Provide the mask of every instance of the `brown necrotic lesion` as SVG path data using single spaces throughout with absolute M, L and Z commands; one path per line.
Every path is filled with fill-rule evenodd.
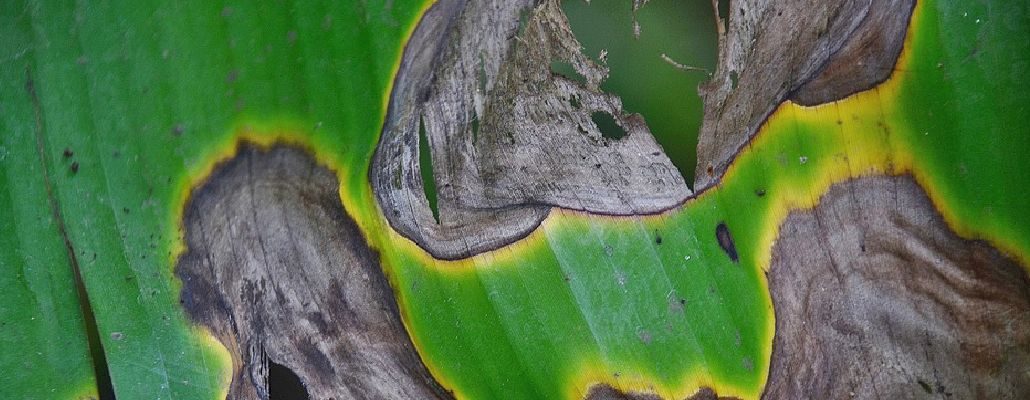
M 776 316 L 774 344 L 765 398 L 918 398 L 928 396 L 947 398 L 1025 398 L 1030 389 L 1026 368 L 1030 363 L 1030 282 L 1020 265 L 985 242 L 960 238 L 950 229 L 921 188 L 910 176 L 862 178 L 834 185 L 813 210 L 793 212 L 783 223 L 774 246 L 768 281 Z
M 231 354 L 235 365 L 229 398 L 268 398 L 281 390 L 297 390 L 298 383 L 312 399 L 337 398 L 345 394 L 358 398 L 447 398 L 451 396 L 437 384 L 422 363 L 401 322 L 399 310 L 376 253 L 367 246 L 361 232 L 341 204 L 337 176 L 319 164 L 304 149 L 280 145 L 264 150 L 243 142 L 235 156 L 217 167 L 201 186 L 194 189 L 185 209 L 183 223 L 187 251 L 180 257 L 175 273 L 182 282 L 181 302 L 191 319 L 211 330 Z

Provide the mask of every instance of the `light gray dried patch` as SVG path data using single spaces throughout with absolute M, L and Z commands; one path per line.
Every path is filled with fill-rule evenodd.
M 691 193 L 679 173 L 655 141 L 641 117 L 624 113 L 620 99 L 599 89 L 608 69 L 583 55 L 556 0 L 539 2 L 523 0 L 497 2 L 440 1 L 429 10 L 407 45 L 391 97 L 390 110 L 370 172 L 375 195 L 392 227 L 439 258 L 461 258 L 502 246 L 528 234 L 546 216 L 552 206 L 599 213 L 627 215 L 659 212 L 679 204 Z M 439 225 L 433 218 L 423 191 L 418 160 L 418 121 L 424 121 L 438 193 Z M 619 139 L 605 137 L 591 118 L 593 113 L 609 114 L 627 134 Z M 551 72 L 552 63 L 569 64 L 582 79 L 581 83 Z
M 774 246 L 768 281 L 776 315 L 772 359 L 764 399 L 821 398 L 949 398 L 960 399 L 987 398 L 1007 399 L 1030 398 L 1030 287 L 1024 269 L 985 243 L 958 238 L 947 226 L 920 187 L 909 177 L 865 178 L 835 185 L 812 211 L 792 213 L 784 223 Z
M 235 368 L 228 399 L 269 399 L 268 358 L 298 374 L 312 399 L 422 399 L 447 398 L 451 396 L 437 385 L 422 363 L 403 326 L 392 291 L 380 268 L 378 256 L 367 246 L 359 229 L 343 209 L 338 193 L 338 182 L 333 172 L 315 164 L 311 157 L 297 148 L 278 147 L 266 152 L 244 145 L 237 156 L 217 169 L 206 184 L 195 190 L 183 216 L 187 249 L 177 265 L 176 274 L 184 282 L 180 300 L 191 318 L 209 328 L 231 352 Z

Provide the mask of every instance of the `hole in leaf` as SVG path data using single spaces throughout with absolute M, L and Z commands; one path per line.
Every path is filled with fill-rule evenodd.
M 718 0 L 718 18 L 720 18 L 723 25 L 724 31 L 728 31 L 729 20 L 729 16 L 730 12 L 729 10 L 730 0 Z
M 566 62 L 558 61 L 551 61 L 550 65 L 550 69 L 552 73 L 559 75 L 582 85 L 586 85 L 586 78 L 579 73 L 572 65 Z
M 522 37 L 528 24 L 531 10 L 527 8 L 520 11 L 519 18 L 519 23 L 517 33 L 517 37 Z
M 435 221 L 439 225 L 439 217 L 437 193 L 435 184 L 431 152 L 425 128 L 424 119 L 420 117 L 419 124 L 419 161 L 421 177 L 423 182 L 423 190 Z
M 703 114 L 698 85 L 709 78 L 707 71 L 714 71 L 717 55 L 717 26 L 712 23 L 715 19 L 715 11 L 710 2 L 699 1 L 651 0 L 636 12 L 636 19 L 642 28 L 639 39 L 634 38 L 632 9 L 622 0 L 593 0 L 588 3 L 580 0 L 564 0 L 562 5 L 575 35 L 583 47 L 583 54 L 594 55 L 606 51 L 609 76 L 600 86 L 603 91 L 618 95 L 622 100 L 626 112 L 642 114 L 656 140 L 688 184 L 693 182 L 696 165 L 697 138 Z
M 482 53 L 480 53 L 480 60 L 478 69 L 477 74 L 477 81 L 479 90 L 481 95 L 485 95 L 487 90 L 487 77 Z
M 471 122 L 472 138 L 474 144 L 478 141 L 479 125 L 478 115 L 473 115 L 473 118 Z
M 592 121 L 597 125 L 603 137 L 607 139 L 615 140 L 619 140 L 623 138 L 627 135 L 626 131 L 617 123 L 612 115 L 606 112 L 593 112 L 591 116 Z
M 268 382 L 269 400 L 308 400 L 309 396 L 303 383 L 299 377 L 290 369 L 271 360 L 268 360 Z

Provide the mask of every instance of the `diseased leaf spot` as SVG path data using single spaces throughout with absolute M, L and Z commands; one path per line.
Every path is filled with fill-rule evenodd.
M 602 137 L 612 140 L 619 140 L 625 137 L 627 134 L 624 128 L 618 124 L 611 114 L 604 112 L 593 112 L 591 116 L 592 121 L 596 124 L 601 133 Z
M 728 228 L 724 222 L 720 222 L 716 228 L 716 237 L 720 246 L 731 260 L 738 263 L 739 259 L 738 254 L 733 241 L 732 237 Z
M 181 136 L 184 132 L 186 127 L 182 124 L 180 123 L 173 126 L 171 131 L 173 136 L 177 137 Z

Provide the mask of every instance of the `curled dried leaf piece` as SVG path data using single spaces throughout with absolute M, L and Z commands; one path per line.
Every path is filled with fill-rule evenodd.
M 534 229 L 553 207 L 621 215 L 654 213 L 677 205 L 692 193 L 639 116 L 625 113 L 618 97 L 599 90 L 608 70 L 583 55 L 557 0 L 500 2 L 492 5 L 482 2 L 440 1 L 427 12 L 408 44 L 396 79 L 389 112 L 370 172 L 375 195 L 391 226 L 439 259 L 463 258 L 513 242 Z M 430 150 L 439 210 L 439 222 L 433 217 L 419 171 L 419 127 L 423 125 Z M 566 77 L 551 71 L 552 62 L 570 66 L 577 76 Z M 603 126 L 607 118 L 614 128 Z
M 700 88 L 705 110 L 698 146 L 698 164 L 696 168 L 695 190 L 702 190 L 713 185 L 774 109 L 786 99 L 810 106 L 833 101 L 875 86 L 890 77 L 902 49 L 915 0 L 866 0 L 844 1 L 794 0 L 788 1 L 742 0 L 732 2 L 727 15 L 720 15 L 728 27 L 720 37 L 718 66 L 712 80 Z

